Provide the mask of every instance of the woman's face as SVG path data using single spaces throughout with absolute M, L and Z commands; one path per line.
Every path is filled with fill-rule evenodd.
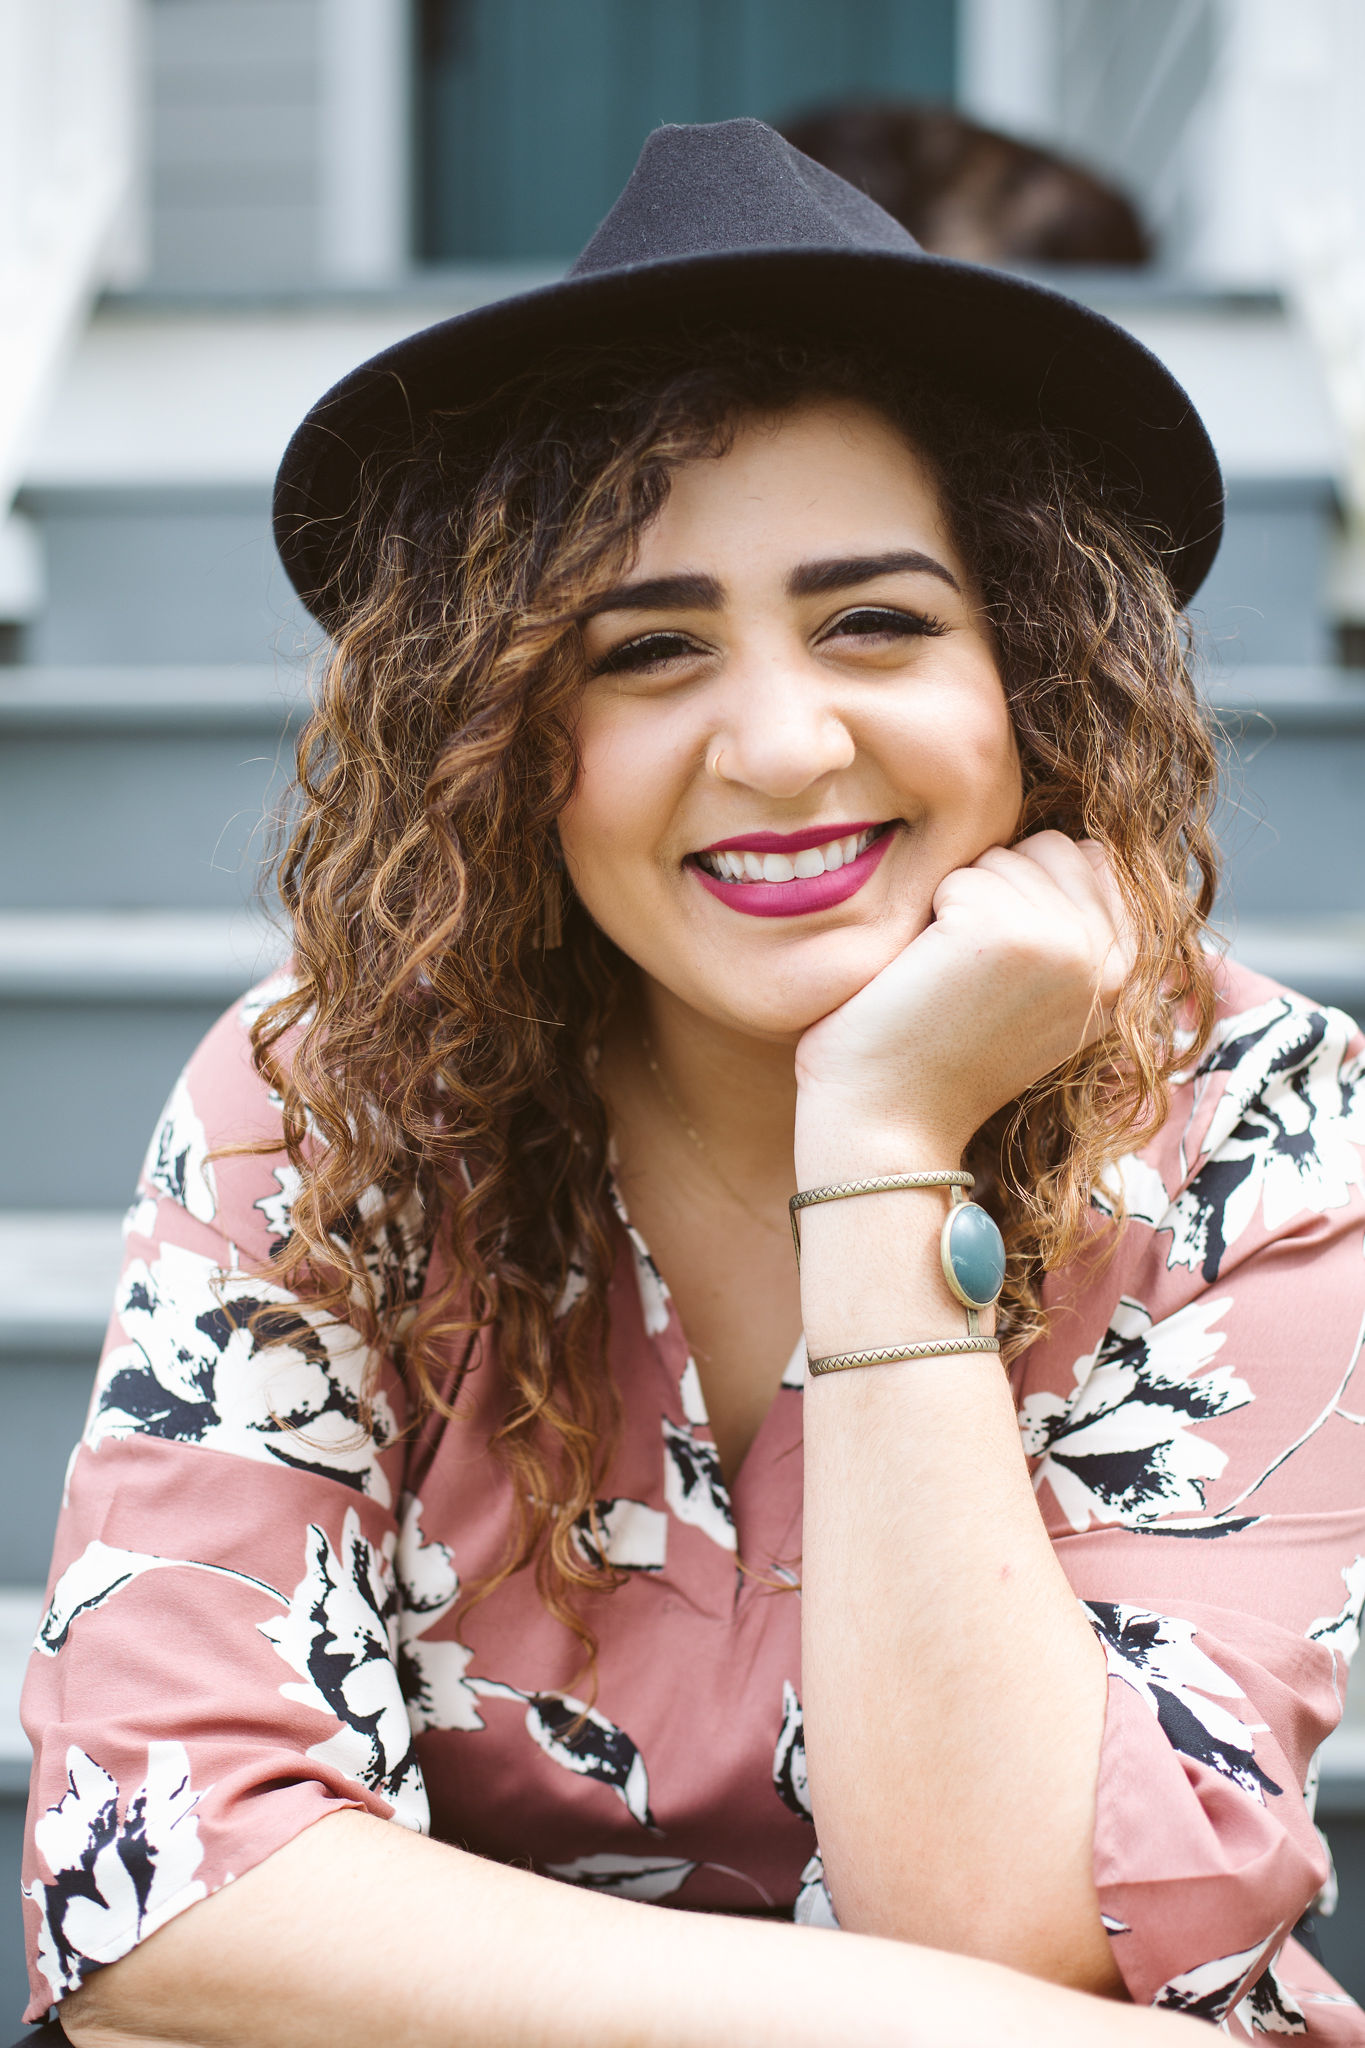
M 586 673 L 578 731 L 582 769 L 559 829 L 570 879 L 593 919 L 650 979 L 714 1022 L 763 1038 L 791 1038 L 859 990 L 927 925 L 942 877 L 1013 835 L 1022 803 L 1019 760 L 992 644 L 966 571 L 949 538 L 929 469 L 884 416 L 856 401 L 813 401 L 778 417 L 746 420 L 726 455 L 682 467 L 625 580 L 584 622 Z

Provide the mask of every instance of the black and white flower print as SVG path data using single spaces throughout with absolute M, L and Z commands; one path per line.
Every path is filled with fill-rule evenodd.
M 798 1892 L 793 1911 L 793 1919 L 799 1925 L 838 1930 L 839 1924 L 825 1878 L 822 1856 L 818 1848 L 801 1871 Z
M 685 1422 L 691 1427 L 709 1427 L 709 1417 L 695 1359 L 689 1355 L 679 1381 L 680 1399 Z
M 383 1216 L 386 1203 L 379 1190 L 370 1187 L 329 1232 L 333 1241 L 342 1247 L 361 1246 L 361 1259 L 373 1288 L 375 1304 L 382 1310 L 392 1310 L 416 1301 L 421 1295 L 429 1265 L 430 1245 L 420 1203 L 411 1198 L 394 1216 Z M 275 1190 L 258 1198 L 253 1206 L 263 1217 L 270 1234 L 270 1254 L 280 1253 L 292 1235 L 292 1216 L 302 1179 L 297 1168 L 287 1161 L 272 1168 Z
M 525 1706 L 525 1726 L 535 1743 L 555 1763 L 577 1775 L 593 1778 L 614 1792 L 640 1826 L 658 1832 L 650 1807 L 648 1774 L 641 1752 L 628 1734 L 594 1708 L 566 1694 L 551 1692 L 525 1692 L 499 1681 L 475 1679 L 470 1682 L 480 1697 L 515 1700 Z
M 102 1606 L 149 1571 L 170 1569 L 199 1571 L 251 1586 L 280 1602 L 284 1597 L 262 1582 L 223 1566 L 193 1560 L 171 1558 L 108 1545 L 94 1538 L 64 1571 L 55 1586 L 39 1626 L 33 1647 L 40 1655 L 55 1656 L 63 1649 L 75 1623 Z
M 665 1502 L 676 1518 L 698 1528 L 722 1549 L 737 1551 L 737 1538 L 730 1501 L 716 1448 L 696 1433 L 709 1428 L 709 1419 L 696 1361 L 689 1355 L 680 1378 L 679 1391 L 684 1420 L 682 1427 L 663 1419 Z
M 1151 1165 L 1136 1156 L 1115 1163 L 1103 1177 L 1122 1186 L 1129 1215 L 1171 1235 L 1167 1266 L 1198 1270 L 1207 1282 L 1217 1280 L 1226 1254 L 1258 1216 L 1271 1234 L 1303 1212 L 1318 1213 L 1343 1206 L 1363 1180 L 1358 1146 L 1365 1138 L 1365 1098 L 1360 1061 L 1345 1056 L 1353 1026 L 1339 1011 L 1311 1008 L 1286 994 L 1219 1023 L 1195 1079 L 1198 1092 L 1218 1076 L 1226 1077 L 1191 1179 L 1173 1197 Z
M 802 1707 L 791 1681 L 783 1681 L 783 1722 L 774 1753 L 772 1772 L 774 1787 L 785 1805 L 798 1816 L 808 1820 L 812 1817 L 808 1783 Z
M 610 1184 L 610 1196 L 614 1210 L 626 1233 L 632 1252 L 645 1330 L 652 1337 L 663 1333 L 669 1328 L 671 1297 L 666 1284 L 642 1236 L 631 1222 L 614 1181 Z
M 722 1549 L 736 1551 L 737 1535 L 716 1447 L 697 1438 L 690 1425 L 678 1426 L 665 1417 L 662 1421 L 665 1460 L 664 1486 L 666 1505 L 678 1520 L 698 1528 Z
M 1020 1427 L 1025 1453 L 1037 1461 L 1035 1487 L 1047 1482 L 1072 1528 L 1080 1532 L 1095 1523 L 1136 1526 L 1177 1514 L 1199 1514 L 1205 1506 L 1205 1483 L 1222 1475 L 1228 1455 L 1204 1434 L 1202 1426 L 1251 1402 L 1252 1390 L 1227 1367 L 1212 1364 L 1226 1337 L 1214 1327 L 1231 1305 L 1228 1298 L 1201 1296 L 1156 1324 L 1142 1303 L 1123 1297 L 1099 1348 L 1075 1361 L 1075 1391 L 1068 1397 L 1045 1392 L 1029 1395 L 1020 1406 Z
M 143 1168 L 143 1178 L 159 1194 L 170 1198 L 201 1223 L 212 1223 L 217 1213 L 217 1186 L 204 1126 L 196 1111 L 184 1076 L 174 1086 L 151 1138 Z
M 1211 1960 L 1178 1974 L 1161 1987 L 1150 2003 L 1157 2007 L 1183 2013 L 1220 2025 L 1236 2005 L 1266 1952 L 1265 1942 L 1247 1950 Z
M 130 1261 L 121 1278 L 116 1308 L 127 1342 L 108 1351 L 100 1367 L 84 1441 L 94 1450 L 107 1439 L 142 1434 L 191 1443 L 336 1479 L 389 1505 L 389 1487 L 378 1453 L 397 1436 L 391 1407 L 382 1393 L 362 1402 L 370 1355 L 352 1330 L 310 1310 L 267 1282 L 241 1273 L 224 1274 L 212 1259 L 168 1243 L 154 1261 Z
M 137 1237 L 153 1239 L 156 1233 L 157 1217 L 157 1203 L 153 1197 L 139 1193 L 134 1198 L 122 1220 L 121 1234 L 125 1246 L 130 1238 Z
M 1247 1723 L 1217 1703 L 1218 1698 L 1242 1698 L 1240 1690 L 1195 1644 L 1194 1624 L 1121 1604 L 1090 1601 L 1083 1603 L 1105 1649 L 1109 1673 L 1134 1689 L 1148 1706 L 1174 1749 L 1226 1777 L 1264 1806 L 1266 1793 L 1277 1794 L 1282 1790 L 1255 1761 L 1253 1735 L 1264 1730 L 1265 1723 Z
M 1297 2001 L 1279 1979 L 1273 1962 L 1261 1974 L 1246 1996 L 1235 2008 L 1234 2016 L 1252 2035 L 1304 2036 L 1308 2031 L 1305 2016 Z
M 616 1853 L 599 1853 L 582 1856 L 567 1863 L 542 1865 L 546 1874 L 582 1887 L 615 1896 L 656 1903 L 678 1891 L 698 1866 L 692 1861 L 660 1857 L 635 1856 Z
M 609 1566 L 618 1570 L 652 1572 L 663 1571 L 666 1561 L 668 1516 L 645 1502 L 623 1497 L 596 1500 L 593 1510 L 577 1517 L 574 1533 L 576 1545 L 586 1561 L 599 1569 Z
M 199 1795 L 192 1787 L 187 1752 L 177 1741 L 149 1745 L 145 1783 L 129 1797 L 121 1813 L 116 1781 L 78 1746 L 67 1749 L 67 1788 L 62 1798 L 39 1817 L 34 1828 L 35 1849 L 48 1874 L 23 1892 L 39 1909 L 38 1963 L 56 2001 L 75 1989 L 93 1968 L 116 1960 L 184 1908 L 206 1895 L 206 1885 L 195 1876 L 203 1857 L 195 1811 Z
M 413 1734 L 430 1728 L 471 1732 L 484 1728 L 475 1690 L 465 1677 L 473 1651 L 454 1639 L 429 1640 L 427 1633 L 448 1615 L 458 1598 L 459 1581 L 450 1547 L 435 1539 L 427 1540 L 422 1529 L 423 1502 L 416 1495 L 404 1495 L 394 1563 L 399 1592 L 398 1671 Z
M 380 1551 L 365 1538 L 355 1509 L 346 1510 L 340 1547 L 335 1549 L 325 1531 L 313 1524 L 307 1531 L 304 1574 L 289 1601 L 287 1612 L 256 1625 L 302 1682 L 282 1684 L 280 1693 L 341 1723 L 336 1732 L 308 1750 L 309 1756 L 376 1792 L 394 1808 L 393 1819 L 421 1833 L 429 1827 L 428 1802 L 413 1743 L 413 1732 L 398 1676 L 399 1596 L 391 1556 L 393 1536 Z
M 554 1305 L 554 1314 L 556 1318 L 566 1315 L 583 1295 L 587 1287 L 587 1275 L 584 1266 L 571 1261 L 562 1287 Z
M 1335 1657 L 1339 1688 L 1344 1686 L 1345 1675 L 1359 1647 L 1363 1612 L 1365 1608 L 1365 1555 L 1357 1555 L 1351 1564 L 1342 1569 L 1341 1577 L 1346 1589 L 1346 1598 L 1340 1610 L 1334 1615 L 1320 1617 L 1310 1624 L 1306 1635 L 1331 1650 Z
M 430 1244 L 421 1203 L 411 1196 L 396 1213 L 387 1216 L 388 1200 L 377 1188 L 369 1188 L 331 1231 L 335 1241 L 362 1245 L 362 1260 L 374 1288 L 376 1300 L 385 1311 L 417 1302 L 423 1290 L 429 1262 Z
M 285 1247 L 292 1234 L 292 1215 L 301 1184 L 301 1174 L 295 1166 L 287 1162 L 273 1167 L 272 1176 L 276 1184 L 274 1191 L 258 1198 L 252 1205 L 263 1217 L 270 1235 L 269 1252 L 272 1257 Z

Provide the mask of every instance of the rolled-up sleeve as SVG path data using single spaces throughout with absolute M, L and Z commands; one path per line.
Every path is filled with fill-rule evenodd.
M 423 1830 L 428 1808 L 396 1665 L 403 1531 L 400 1389 L 346 1324 L 329 1321 L 259 1276 L 288 1226 L 293 1174 L 282 1154 L 216 1149 L 279 1136 L 278 1112 L 249 1064 L 250 998 L 216 1026 L 176 1087 L 152 1141 L 126 1231 L 126 1258 L 84 1434 L 70 1465 L 44 1615 L 23 1694 L 23 1717 L 36 1753 L 23 1872 L 33 2018 L 185 1908 L 252 1867 L 324 1813 L 354 1806 Z M 398 1285 L 416 1286 L 421 1276 L 398 1260 Z
M 1318 1749 L 1339 1719 L 1365 1591 L 1365 1377 L 1359 1366 L 1365 1297 L 1361 1037 L 1347 1019 L 1235 970 L 1211 1051 L 1178 1094 L 1166 1132 L 1145 1152 L 1113 1169 L 1128 1215 L 1117 1253 L 1079 1296 L 1056 1295 L 1050 1336 L 1016 1368 L 1022 1436 L 1055 1550 L 1106 1652 L 1110 1681 L 1097 1796 L 1094 1873 L 1117 1964 L 1134 2000 L 1201 2015 L 1237 2038 L 1308 2032 L 1314 2040 L 1365 2043 L 1365 2017 L 1288 1936 L 1327 1883 L 1330 1862 L 1310 1810 Z

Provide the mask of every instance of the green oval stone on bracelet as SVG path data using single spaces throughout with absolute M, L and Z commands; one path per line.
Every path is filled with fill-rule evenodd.
M 952 1202 L 941 1233 L 941 1260 L 945 1280 L 955 1298 L 970 1310 L 986 1309 L 997 1300 L 1005 1280 L 1006 1252 L 1001 1233 L 991 1216 L 979 1205 L 964 1200 Z

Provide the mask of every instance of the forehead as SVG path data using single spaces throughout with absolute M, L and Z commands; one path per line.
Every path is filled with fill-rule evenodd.
M 742 415 L 721 454 L 688 461 L 674 472 L 665 502 L 640 536 L 638 567 L 649 573 L 685 554 L 697 567 L 722 554 L 733 558 L 736 549 L 759 557 L 838 552 L 882 553 L 896 546 L 920 546 L 956 561 L 943 519 L 935 476 L 927 459 L 892 421 L 871 405 L 851 398 L 813 398 L 777 413 Z

